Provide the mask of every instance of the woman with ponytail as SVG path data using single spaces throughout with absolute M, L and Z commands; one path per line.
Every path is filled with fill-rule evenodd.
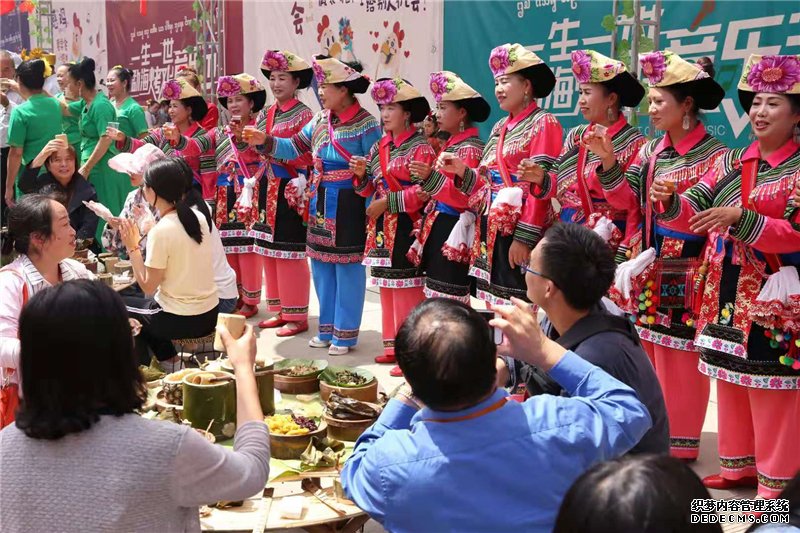
M 219 302 L 214 275 L 210 212 L 201 213 L 191 206 L 197 203 L 187 196 L 187 185 L 192 179 L 191 169 L 181 160 L 169 158 L 153 162 L 145 172 L 143 190 L 147 203 L 158 211 L 160 220 L 148 233 L 146 260 L 143 260 L 138 227 L 133 221 L 125 219 L 120 222 L 120 233 L 132 264 L 135 279 L 145 294 L 154 294 L 153 298 L 126 297 L 129 313 L 142 323 L 142 331 L 136 340 L 142 362 L 148 361 L 146 346 L 153 350 L 165 370 L 170 370 L 178 360 L 172 339 L 200 337 L 212 332 L 216 323 Z
M 61 113 L 58 101 L 42 92 L 44 81 L 51 73 L 51 68 L 44 60 L 36 59 L 22 62 L 17 69 L 17 80 L 21 96 L 27 101 L 12 110 L 9 122 L 8 133 L 9 152 L 5 196 L 8 205 L 13 205 L 14 198 L 30 192 L 34 192 L 40 168 L 29 168 L 30 164 L 49 141 L 62 132 L 61 125 Z

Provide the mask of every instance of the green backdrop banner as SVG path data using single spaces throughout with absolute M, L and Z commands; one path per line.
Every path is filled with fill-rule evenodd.
M 611 48 L 612 1 L 561 0 L 476 1 L 449 0 L 445 3 L 444 24 L 444 68 L 458 73 L 489 100 L 493 107 L 492 117 L 480 128 L 485 136 L 494 122 L 502 116 L 493 94 L 493 79 L 487 63 L 492 47 L 507 42 L 518 42 L 536 52 L 554 71 L 557 81 L 553 94 L 540 103 L 558 117 L 566 130 L 584 121 L 577 108 L 577 84 L 571 72 L 570 52 L 575 49 L 591 48 L 609 56 Z M 739 106 L 736 88 L 744 59 L 751 53 L 772 54 L 800 54 L 800 3 L 784 1 L 756 2 L 722 0 L 688 1 L 663 0 L 658 47 L 672 50 L 685 58 L 711 57 L 717 70 L 716 78 L 726 90 L 726 97 L 716 110 L 706 113 L 704 119 L 711 132 L 731 147 L 748 143 L 749 128 L 747 118 Z M 628 52 L 632 28 L 619 26 L 618 39 L 620 53 Z M 619 18 L 630 20 L 633 14 L 633 0 L 622 0 L 618 2 Z M 655 20 L 655 1 L 643 1 L 640 11 L 641 20 Z M 654 27 L 646 27 L 641 40 L 642 52 L 653 48 Z M 652 136 L 643 104 L 639 109 L 639 125 L 648 136 Z

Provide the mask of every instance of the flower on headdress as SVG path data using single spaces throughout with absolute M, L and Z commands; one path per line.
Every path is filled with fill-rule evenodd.
M 165 84 L 162 90 L 162 97 L 167 100 L 175 100 L 180 99 L 181 90 L 182 90 L 181 86 L 179 82 L 175 80 L 168 80 Z
M 503 46 L 500 46 L 493 49 L 490 55 L 489 62 L 490 69 L 491 69 L 494 76 L 498 76 L 504 73 L 510 64 L 509 57 L 509 50 Z
M 237 80 L 231 76 L 223 76 L 218 79 L 217 86 L 217 97 L 225 97 L 225 98 L 240 94 L 241 90 L 241 86 Z
M 572 51 L 571 57 L 572 61 L 572 70 L 577 80 L 581 83 L 586 83 L 590 81 L 591 77 L 591 56 L 582 50 Z
M 253 79 L 249 79 L 249 84 L 250 88 L 248 92 L 253 92 L 258 90 L 262 90 L 257 80 Z
M 326 83 L 326 74 L 324 70 L 317 62 L 313 62 L 312 67 L 316 80 L 319 85 Z
M 666 59 L 663 53 L 659 51 L 656 51 L 645 55 L 640 61 L 642 72 L 648 79 L 651 85 L 662 81 L 667 68 Z
M 371 95 L 376 104 L 383 105 L 391 103 L 397 94 L 397 88 L 393 80 L 383 80 L 382 81 L 376 82 L 372 88 Z
M 800 82 L 800 61 L 794 56 L 782 56 L 773 55 L 769 56 L 765 56 L 757 63 L 753 65 L 747 77 L 747 82 L 755 92 L 782 93 L 788 92 L 796 83 Z
M 438 72 L 436 73 L 432 73 L 430 77 L 430 89 L 436 101 L 439 102 L 449 89 L 448 79 L 443 73 Z
M 265 70 L 272 71 L 287 71 L 289 67 L 289 63 L 286 57 L 279 51 L 268 50 L 265 55 L 262 62 L 262 66 Z

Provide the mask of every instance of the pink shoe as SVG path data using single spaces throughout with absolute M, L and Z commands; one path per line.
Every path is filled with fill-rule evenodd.
M 288 322 L 282 327 L 276 331 L 276 337 L 289 337 L 304 332 L 308 330 L 308 321 L 303 321 L 301 322 Z

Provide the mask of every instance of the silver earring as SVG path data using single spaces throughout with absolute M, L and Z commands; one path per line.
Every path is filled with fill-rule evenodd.
M 463 120 L 461 120 L 459 126 L 459 132 L 464 132 L 465 128 L 465 124 Z
M 800 144 L 800 123 L 799 123 L 795 125 L 794 132 L 794 142 Z
M 527 108 L 529 104 L 529 97 L 528 93 L 525 93 L 524 95 L 523 104 L 523 108 Z
M 607 118 L 609 122 L 614 122 L 616 118 L 615 114 L 612 107 L 608 107 L 607 110 Z
M 690 129 L 690 119 L 688 113 L 687 113 L 683 115 L 682 127 L 685 131 Z
M 404 123 L 405 125 L 405 129 L 409 129 L 410 125 L 409 119 L 407 118 L 406 118 Z

